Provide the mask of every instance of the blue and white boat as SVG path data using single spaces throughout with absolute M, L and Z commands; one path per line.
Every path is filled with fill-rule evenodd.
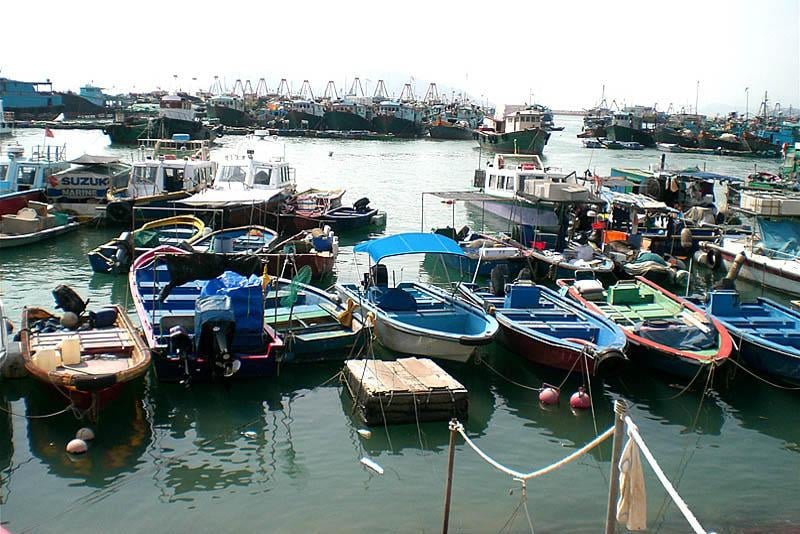
M 480 345 L 490 344 L 498 329 L 498 322 L 477 305 L 461 301 L 454 294 L 429 284 L 418 282 L 402 282 L 390 288 L 387 267 L 379 262 L 387 257 L 412 254 L 438 254 L 465 255 L 456 241 L 437 234 L 417 233 L 404 233 L 361 243 L 354 248 L 355 252 L 367 253 L 374 263 L 361 286 L 354 284 L 336 284 L 336 289 L 342 300 L 352 299 L 357 305 L 356 309 L 363 317 L 368 313 L 374 314 L 377 339 L 385 346 L 394 351 L 462 362 L 468 361 Z
M 202 236 L 192 242 L 192 249 L 201 252 L 235 254 L 253 254 L 267 250 L 269 246 L 273 244 L 278 235 L 276 231 L 266 227 L 254 225 L 217 230 Z
M 793 384 L 800 384 L 800 313 L 766 298 L 758 298 L 753 302 L 742 303 L 737 292 L 732 290 L 719 290 L 708 293 L 707 311 L 724 325 L 738 344 L 740 357 L 753 372 L 765 373 Z
M 305 363 L 346 359 L 362 346 L 369 336 L 359 314 L 354 313 L 355 303 L 343 302 L 336 295 L 309 285 L 282 278 L 272 280 L 266 293 L 264 310 L 266 324 L 284 339 L 284 347 L 279 360 L 286 363 Z
M 514 352 L 532 362 L 550 367 L 572 371 L 590 376 L 611 374 L 623 366 L 627 359 L 625 352 L 627 343 L 625 335 L 621 328 L 608 319 L 590 312 L 563 297 L 551 289 L 522 280 L 505 286 L 504 295 L 498 295 L 486 288 L 479 288 L 473 284 L 460 284 L 457 289 L 464 298 L 492 312 L 500 325 L 503 340 Z

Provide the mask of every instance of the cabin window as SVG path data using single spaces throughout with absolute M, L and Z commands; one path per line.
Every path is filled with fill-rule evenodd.
M 158 168 L 156 167 L 134 167 L 134 182 L 138 183 L 147 184 L 154 184 L 156 179 Z
M 18 183 L 21 185 L 33 185 L 36 174 L 36 167 L 28 166 L 22 166 L 19 171 L 18 178 Z
M 6 181 L 7 179 L 7 171 L 8 165 L 0 165 L 0 182 Z
M 509 177 L 506 184 L 506 189 L 511 190 L 515 189 L 514 188 L 514 182 L 513 178 Z
M 246 172 L 244 167 L 236 165 L 228 165 L 221 168 L 219 176 L 219 181 L 224 182 L 244 182 L 246 177 Z
M 496 176 L 494 175 L 490 175 L 489 178 L 489 187 L 492 188 L 495 186 L 496 182 Z
M 265 186 L 270 184 L 271 168 L 261 168 L 256 171 L 254 178 L 254 185 L 263 185 Z

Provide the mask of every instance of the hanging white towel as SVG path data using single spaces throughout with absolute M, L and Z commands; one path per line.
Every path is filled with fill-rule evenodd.
M 630 436 L 623 450 L 619 463 L 620 475 L 620 491 L 617 506 L 617 521 L 624 524 L 629 531 L 637 531 L 646 530 L 647 511 L 646 504 L 646 492 L 643 472 L 638 445 Z

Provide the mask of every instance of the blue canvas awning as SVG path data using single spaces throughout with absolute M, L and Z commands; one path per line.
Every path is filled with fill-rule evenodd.
M 457 242 L 447 237 L 432 233 L 403 233 L 374 240 L 362 242 L 354 247 L 354 251 L 368 253 L 374 262 L 378 262 L 385 257 L 408 254 L 434 253 L 458 255 L 464 255 Z

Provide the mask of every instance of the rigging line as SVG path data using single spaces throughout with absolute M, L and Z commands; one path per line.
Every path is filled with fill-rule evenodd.
M 56 412 L 40 415 L 27 415 L 14 413 L 13 411 L 7 409 L 0 406 L 0 411 L 1 411 L 13 416 L 28 419 L 43 419 L 53 417 L 65 413 L 73 408 L 72 403 L 64 408 Z
M 532 391 L 541 392 L 543 388 L 537 388 L 525 385 L 517 382 L 503 375 L 495 369 L 487 362 L 485 358 L 482 358 L 480 361 L 493 372 L 503 379 L 512 384 L 525 389 Z
M 727 358 L 737 366 L 749 374 L 753 377 L 773 387 L 785 390 L 795 391 L 800 389 L 800 387 L 784 386 L 770 381 L 756 374 L 743 365 L 732 358 Z
M 597 425 L 596 415 L 594 405 L 594 398 L 591 387 L 591 378 L 589 374 L 588 363 L 588 356 L 586 353 L 585 349 L 581 351 L 581 359 L 583 363 L 585 372 L 586 381 L 589 392 L 591 413 L 596 437 L 599 433 Z

